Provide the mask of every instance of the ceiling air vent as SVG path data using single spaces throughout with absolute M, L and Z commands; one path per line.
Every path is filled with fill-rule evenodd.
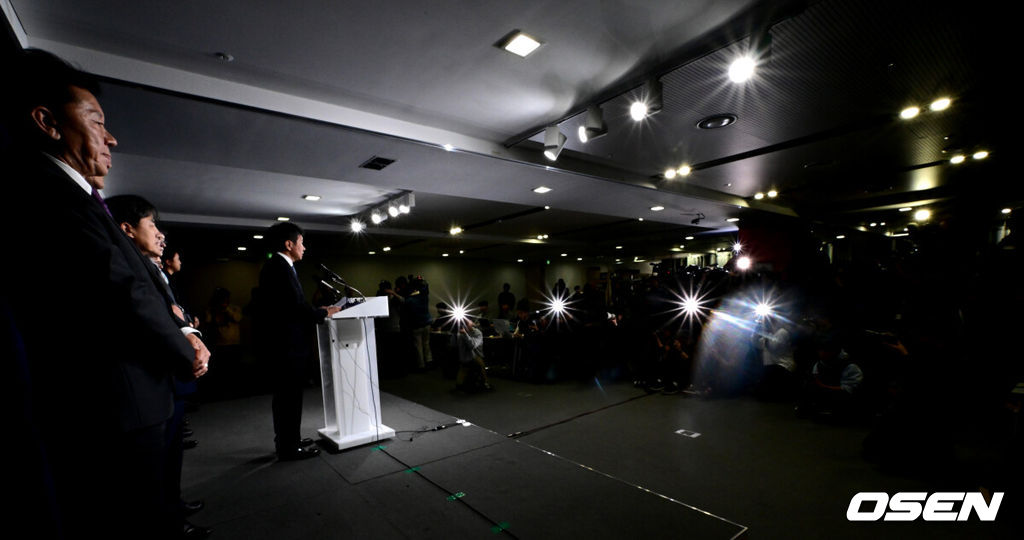
M 361 168 L 365 168 L 375 170 L 381 170 L 391 164 L 395 162 L 395 160 L 381 157 L 377 156 L 374 156 L 368 160 L 360 165 Z

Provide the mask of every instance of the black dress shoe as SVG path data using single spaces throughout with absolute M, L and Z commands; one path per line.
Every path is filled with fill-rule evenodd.
M 184 501 L 181 502 L 181 508 L 185 516 L 190 516 L 202 510 L 206 506 L 202 500 L 197 500 L 188 502 Z
M 212 533 L 212 529 L 204 527 L 197 526 L 186 521 L 185 521 L 183 525 L 182 535 L 181 538 L 190 539 L 205 539 Z
M 313 445 L 315 442 L 313 439 L 309 438 L 304 438 L 299 441 L 299 446 L 301 447 L 305 447 Z
M 297 447 L 297 448 L 286 450 L 278 450 L 278 459 L 281 461 L 291 461 L 311 458 L 320 454 L 319 449 L 312 447 Z

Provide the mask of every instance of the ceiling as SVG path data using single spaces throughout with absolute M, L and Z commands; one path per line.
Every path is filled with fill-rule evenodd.
M 777 223 L 779 219 L 818 223 L 818 231 L 851 231 L 883 220 L 896 233 L 912 218 L 897 207 L 926 206 L 938 215 L 957 211 L 963 199 L 994 208 L 1016 207 L 1023 195 L 1008 169 L 1015 140 L 999 126 L 1014 124 L 1008 85 L 1000 79 L 1011 17 L 996 3 L 927 4 L 832 0 L 816 2 L 701 1 L 421 2 L 398 0 L 368 7 L 325 0 L 126 2 L 95 0 L 0 0 L 10 30 L 20 46 L 47 49 L 102 77 L 107 121 L 118 141 L 106 194 L 139 193 L 159 206 L 164 223 L 217 253 L 230 254 L 282 215 L 318 234 L 333 236 L 339 253 L 381 252 L 413 256 L 456 254 L 508 261 L 552 258 L 667 257 L 681 244 L 698 252 L 725 245 L 739 227 Z M 412 191 L 416 202 L 413 212 L 353 235 L 347 225 L 390 197 Z M 662 81 L 663 109 L 638 123 L 627 112 L 649 78 Z M 730 61 L 759 42 L 757 74 L 747 83 L 733 83 L 725 76 Z M 609 134 L 583 145 L 575 135 L 589 105 L 601 105 Z M 494 45 L 517 28 L 539 38 L 544 45 L 524 59 Z M 543 129 L 555 123 L 568 140 L 557 162 L 542 157 Z M 736 115 L 736 123 L 718 130 L 697 129 L 700 119 L 722 113 Z M 374 156 L 395 160 L 381 171 L 359 167 Z M 665 179 L 664 170 L 686 164 L 694 170 L 689 176 Z M 932 99 L 949 96 L 953 106 L 939 113 L 927 109 Z M 902 121 L 898 113 L 912 103 L 924 109 L 918 117 Z M 754 195 L 775 188 L 778 198 L 757 200 Z M 958 152 L 968 156 L 962 165 L 948 162 Z M 969 157 L 980 149 L 990 153 L 983 161 Z M 447 233 L 456 224 L 465 230 L 456 238 Z M 316 203 L 301 199 L 306 193 L 322 196 Z M 881 226 L 862 234 L 885 234 Z

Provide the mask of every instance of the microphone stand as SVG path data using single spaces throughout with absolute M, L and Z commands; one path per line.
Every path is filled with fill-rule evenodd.
M 332 270 L 321 263 L 320 266 L 321 270 L 325 272 L 331 280 L 337 284 L 350 289 L 356 293 L 366 302 L 366 297 L 363 293 L 353 286 L 349 284 L 339 275 Z

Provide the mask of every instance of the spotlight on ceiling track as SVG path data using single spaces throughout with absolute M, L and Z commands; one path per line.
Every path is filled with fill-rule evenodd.
M 587 108 L 585 123 L 578 128 L 578 135 L 580 142 L 585 143 L 603 136 L 607 134 L 608 130 L 603 118 L 603 111 L 599 106 L 593 105 Z
M 567 140 L 565 135 L 560 132 L 557 125 L 551 125 L 546 128 L 545 133 L 545 138 L 544 155 L 548 160 L 556 161 Z
M 756 70 L 756 61 L 750 55 L 745 55 L 738 58 L 731 63 L 728 72 L 729 79 L 735 83 L 742 83 L 747 81 L 752 78 Z
M 398 206 L 394 203 L 388 205 L 387 211 L 388 213 L 391 217 L 397 217 L 400 213 Z
M 661 111 L 663 107 L 663 100 L 662 83 L 656 79 L 651 79 L 646 82 L 643 87 L 640 100 L 633 102 L 630 107 L 630 116 L 635 121 L 640 121 Z
M 899 115 L 903 119 L 910 119 L 916 117 L 920 113 L 920 109 L 915 106 L 911 106 L 902 110 Z
M 365 228 L 365 224 L 361 221 L 357 219 L 352 219 L 350 223 L 350 230 L 354 233 L 358 233 L 362 232 Z
M 371 213 L 370 217 L 373 224 L 377 225 L 381 223 L 386 220 L 386 216 L 382 213 L 376 210 Z
M 932 102 L 928 107 L 933 111 L 941 111 L 947 109 L 951 104 L 951 99 L 947 97 L 941 97 Z
M 731 81 L 737 84 L 747 82 L 754 76 L 759 65 L 769 59 L 771 54 L 772 38 L 768 27 L 763 27 L 749 36 L 746 52 L 734 60 L 730 65 L 728 71 L 728 76 Z

